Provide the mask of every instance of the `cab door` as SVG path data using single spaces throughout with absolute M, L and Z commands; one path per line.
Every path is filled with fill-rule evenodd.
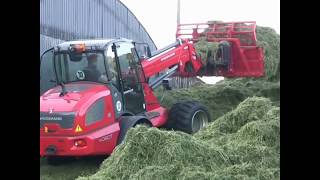
M 127 111 L 137 114 L 145 111 L 145 101 L 144 96 L 143 87 L 141 83 L 145 82 L 141 64 L 138 57 L 133 44 L 128 42 L 116 42 L 117 49 L 116 47 L 118 59 L 118 66 L 120 69 L 120 77 L 121 85 L 120 87 L 122 90 L 124 98 L 124 103 Z

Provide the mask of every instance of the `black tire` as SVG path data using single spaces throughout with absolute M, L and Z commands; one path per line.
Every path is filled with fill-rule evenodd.
M 170 110 L 168 119 L 167 128 L 182 131 L 191 134 L 198 132 L 198 131 L 204 127 L 210 122 L 211 122 L 211 118 L 208 109 L 203 105 L 199 102 L 195 101 L 185 101 L 183 102 L 179 102 L 173 105 L 171 109 Z
M 147 121 L 142 121 L 137 123 L 132 127 L 137 127 L 135 126 L 140 125 L 148 127 L 148 128 L 152 127 L 152 124 Z
M 71 162 L 75 159 L 71 157 L 67 157 L 53 156 L 48 156 L 47 158 L 46 156 L 47 162 L 47 164 L 54 166 L 56 166 L 61 165 L 66 163 Z

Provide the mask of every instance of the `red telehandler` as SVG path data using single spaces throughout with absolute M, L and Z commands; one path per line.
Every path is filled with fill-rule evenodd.
M 189 77 L 196 76 L 252 77 L 260 77 L 264 75 L 264 64 L 262 48 L 256 46 L 256 22 L 233 22 L 226 23 L 179 24 L 177 29 L 176 42 L 154 52 L 150 52 L 150 48 L 144 43 L 139 43 L 124 39 L 81 40 L 65 42 L 48 50 L 41 56 L 40 75 L 40 157 L 47 157 L 48 163 L 53 164 L 60 158 L 111 154 L 116 146 L 122 142 L 129 128 L 142 124 L 155 127 L 164 127 L 181 131 L 192 134 L 207 125 L 211 120 L 210 116 L 206 107 L 197 101 L 185 101 L 176 103 L 171 109 L 162 108 L 152 90 L 161 85 L 170 89 L 168 77 L 177 76 Z M 208 58 L 205 62 L 196 52 L 194 45 L 201 38 L 205 38 L 208 42 L 219 42 L 219 48 L 216 54 L 208 54 Z

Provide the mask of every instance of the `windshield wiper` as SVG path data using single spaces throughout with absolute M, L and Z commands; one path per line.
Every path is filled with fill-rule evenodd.
M 59 85 L 60 85 L 62 90 L 59 96 L 61 97 L 67 94 L 68 92 L 66 90 L 65 86 L 63 82 L 60 82 Z
M 61 82 L 57 85 L 60 85 L 62 90 L 59 95 L 61 97 L 67 94 L 69 92 L 66 91 L 65 84 L 62 82 Z M 52 79 L 48 82 L 57 83 L 57 81 Z

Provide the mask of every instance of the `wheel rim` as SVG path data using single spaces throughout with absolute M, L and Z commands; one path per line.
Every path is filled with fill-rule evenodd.
M 192 130 L 193 132 L 197 132 L 198 131 L 204 127 L 208 124 L 208 117 L 206 113 L 202 110 L 199 110 L 195 112 L 192 118 Z

